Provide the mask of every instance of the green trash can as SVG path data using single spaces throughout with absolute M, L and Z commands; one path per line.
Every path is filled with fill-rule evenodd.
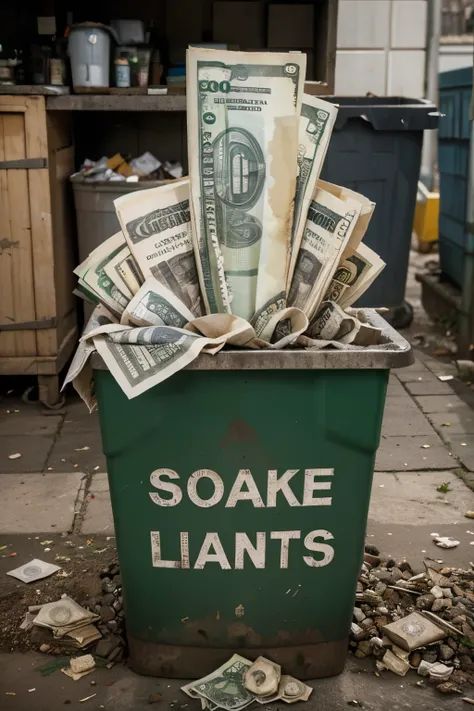
M 228 350 L 214 356 L 202 355 L 185 369 L 135 399 L 128 400 L 97 355 L 93 362 L 104 452 L 106 457 L 123 587 L 130 666 L 139 674 L 194 679 L 207 674 L 237 651 L 250 659 L 262 654 L 281 664 L 285 672 L 304 679 L 341 673 L 347 654 L 348 634 L 362 558 L 375 455 L 379 441 L 389 369 L 412 363 L 411 346 L 372 311 L 369 322 L 384 328 L 384 346 L 350 351 L 266 351 Z

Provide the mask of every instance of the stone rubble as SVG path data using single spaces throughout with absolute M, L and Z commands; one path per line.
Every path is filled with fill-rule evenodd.
M 98 629 L 101 634 L 101 638 L 87 646 L 88 651 L 95 656 L 105 659 L 111 664 L 122 661 L 125 657 L 126 648 L 125 625 L 125 614 L 123 608 L 122 581 L 118 564 L 114 563 L 110 565 L 100 573 L 102 582 L 100 596 L 90 600 L 82 607 L 99 616 L 99 620 L 96 623 Z M 73 648 L 62 639 L 54 639 L 48 630 L 37 628 L 31 642 L 43 653 L 57 654 L 77 654 L 77 648 Z
M 474 684 L 474 571 L 448 567 L 432 559 L 424 560 L 424 571 L 413 570 L 407 560 L 397 561 L 381 554 L 375 546 L 367 545 L 356 593 L 356 600 L 350 634 L 349 649 L 357 658 L 375 658 L 376 673 L 388 670 L 403 676 L 411 669 L 427 679 L 424 683 L 434 687 L 442 693 L 462 693 L 467 684 Z

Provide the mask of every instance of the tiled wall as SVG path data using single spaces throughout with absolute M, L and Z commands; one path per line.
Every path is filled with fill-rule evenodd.
M 341 95 L 364 95 L 368 92 L 380 95 L 403 96 L 417 98 L 424 97 L 425 55 L 427 28 L 427 0 L 339 0 L 335 92 Z

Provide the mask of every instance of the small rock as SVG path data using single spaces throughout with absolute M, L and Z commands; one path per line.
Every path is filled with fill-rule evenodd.
M 454 657 L 455 653 L 455 651 L 447 644 L 441 644 L 439 648 L 439 655 L 442 662 L 448 661 Z
M 96 647 L 95 654 L 100 657 L 107 658 L 113 650 L 121 644 L 121 640 L 118 636 L 111 634 L 103 639 L 99 640 Z
M 119 657 L 122 653 L 122 650 L 120 646 L 116 646 L 111 652 L 108 656 L 107 659 L 110 661 L 119 661 Z
M 441 588 L 444 598 L 448 598 L 452 599 L 453 598 L 453 594 L 451 589 L 449 588 Z
M 353 616 L 356 622 L 359 623 L 363 621 L 366 617 L 365 613 L 359 608 L 355 607 L 354 609 Z
M 362 659 L 366 658 L 367 654 L 363 653 L 358 647 L 354 653 L 354 656 L 357 658 Z
M 422 660 L 422 657 L 420 652 L 414 651 L 410 656 L 409 661 L 412 667 L 417 668 L 418 668 Z
M 467 654 L 461 653 L 460 659 L 460 661 L 461 669 L 465 672 L 471 672 L 474 666 L 473 663 L 471 659 Z M 461 647 L 464 647 L 464 645 L 459 645 L 459 651 L 461 652 Z
M 366 544 L 365 547 L 365 552 L 371 555 L 378 556 L 380 555 L 380 552 L 378 548 L 374 545 L 370 544 Z
M 380 558 L 377 556 L 370 554 L 366 552 L 364 555 L 364 562 L 368 564 L 373 568 L 376 568 L 379 564 L 380 566 Z
M 372 618 L 368 617 L 365 618 L 365 619 L 361 621 L 360 625 L 364 630 L 368 630 L 370 628 L 374 626 L 374 621 Z
M 472 643 L 474 643 L 474 631 L 470 625 L 466 622 L 465 621 L 462 625 L 462 629 L 463 635 L 467 637 L 470 641 Z
M 115 618 L 116 614 L 115 610 L 111 607 L 109 606 L 101 606 L 99 614 L 102 620 L 106 623 Z
M 431 610 L 433 612 L 437 612 L 445 608 L 449 608 L 453 605 L 451 599 L 447 599 L 443 598 L 444 599 L 436 599 L 433 604 Z
M 114 619 L 107 621 L 106 625 L 108 629 L 109 630 L 114 633 L 118 631 L 118 622 Z
M 398 567 L 394 566 L 391 570 L 391 580 L 392 584 L 396 584 L 403 576 L 402 572 Z
M 162 695 L 159 693 L 152 693 L 148 698 L 148 703 L 151 704 L 157 703 L 162 701 Z
M 387 584 L 384 583 L 380 581 L 377 584 L 375 587 L 375 592 L 382 597 L 387 589 Z
M 109 593 L 113 593 L 118 585 L 114 581 L 105 580 L 102 584 L 102 591 L 107 594 Z
M 122 609 L 123 605 L 123 598 L 120 596 L 114 601 L 112 606 L 114 610 L 119 611 Z
M 416 601 L 416 608 L 423 610 L 430 610 L 435 600 L 434 594 L 428 593 L 418 597 Z
M 47 653 L 51 650 L 51 646 L 48 644 L 44 643 L 40 646 L 39 651 L 42 653 Z
M 392 568 L 396 566 L 396 561 L 391 557 L 389 557 L 386 561 L 385 565 L 386 565 L 387 568 Z
M 109 572 L 112 577 L 118 574 L 120 571 L 119 565 L 115 564 L 112 564 L 109 569 Z
M 112 593 L 108 593 L 103 596 L 102 601 L 102 605 L 112 605 L 115 599 L 115 597 Z M 100 610 L 100 605 L 99 608 Z
M 454 584 L 453 589 L 455 595 L 459 597 L 463 597 L 464 593 L 464 592 L 458 585 Z
M 431 588 L 430 592 L 436 599 L 440 599 L 443 598 L 443 590 L 438 586 L 436 585 Z
M 356 593 L 363 593 L 364 591 L 363 585 L 358 580 L 356 587 Z
M 386 583 L 390 582 L 391 578 L 391 572 L 383 568 L 373 570 L 372 574 L 380 581 Z
M 119 587 L 123 586 L 122 585 L 122 576 L 119 574 L 118 574 L 114 576 L 113 581 Z
M 351 627 L 351 633 L 352 637 L 358 641 L 364 639 L 365 635 L 366 634 L 364 629 L 357 624 L 352 622 Z
M 434 664 L 437 660 L 437 652 L 435 651 L 427 651 L 422 654 L 422 661 L 426 662 L 429 664 Z
M 400 596 L 398 592 L 399 591 L 394 590 L 388 587 L 383 595 L 383 600 L 395 606 L 395 605 L 399 604 L 400 600 Z
M 411 580 L 412 576 L 412 572 L 409 570 L 407 570 L 402 572 L 402 579 L 407 581 Z
M 377 612 L 381 615 L 388 615 L 389 613 L 389 612 L 388 608 L 384 606 L 381 606 L 377 608 Z
M 457 651 L 458 647 L 458 645 L 456 641 L 454 639 L 450 638 L 447 640 L 447 644 L 455 651 Z

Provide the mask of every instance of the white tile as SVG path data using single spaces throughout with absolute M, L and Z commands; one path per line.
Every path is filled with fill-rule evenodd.
M 396 96 L 403 96 L 413 98 L 424 98 L 425 52 L 421 50 L 393 50 L 389 52 L 388 65 L 387 95 Z
M 427 19 L 427 4 L 426 0 L 393 0 L 392 5 L 391 34 L 391 48 L 423 49 L 426 47 Z
M 386 56 L 384 51 L 350 51 L 338 50 L 336 58 L 335 83 L 335 93 L 341 95 L 365 95 L 368 91 L 381 95 L 385 95 L 385 74 Z
M 381 49 L 388 46 L 389 40 L 390 14 L 390 0 L 344 0 L 340 0 L 338 12 L 337 41 L 337 47 L 343 49 Z

